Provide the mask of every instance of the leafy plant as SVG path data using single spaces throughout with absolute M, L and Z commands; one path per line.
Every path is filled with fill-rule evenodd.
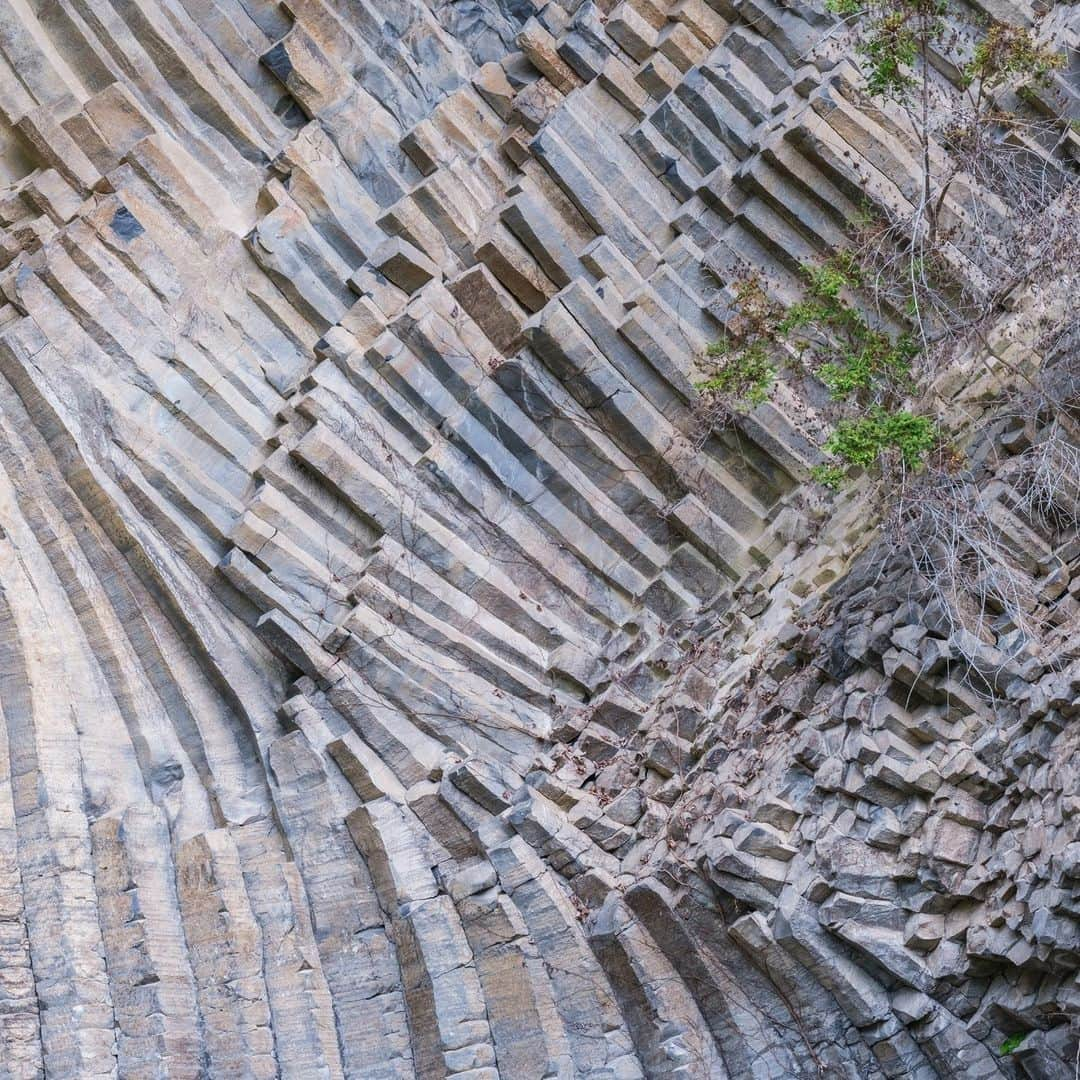
M 744 410 L 754 408 L 767 400 L 776 376 L 776 369 L 770 361 L 764 342 L 756 342 L 739 349 L 721 354 L 714 352 L 709 355 L 723 357 L 714 374 L 708 379 L 699 384 L 699 390 L 714 392 L 731 397 L 737 406 Z
M 910 369 L 919 349 L 909 334 L 894 335 L 871 325 L 866 316 L 844 296 L 862 286 L 860 268 L 850 252 L 842 251 L 822 263 L 804 266 L 806 285 L 803 297 L 786 309 L 770 301 L 759 278 L 741 279 L 734 288 L 736 316 L 730 321 L 739 333 L 715 344 L 707 354 L 717 362 L 714 374 L 698 386 L 704 393 L 721 397 L 743 411 L 766 401 L 782 366 L 815 375 L 826 387 L 839 415 L 821 448 L 837 462 L 813 470 L 817 481 L 837 488 L 853 468 L 868 469 L 883 463 L 891 452 L 908 469 L 918 469 L 926 452 L 938 441 L 937 427 L 931 418 L 915 414 L 902 404 L 915 385 Z
M 1034 146 L 1059 146 L 1069 133 L 1068 122 L 1055 116 L 1027 122 L 1011 111 L 1018 99 L 1033 101 L 1039 113 L 1046 108 L 1035 100 L 1035 88 L 1048 85 L 1067 58 L 1039 38 L 1039 30 L 975 16 L 946 0 L 826 0 L 827 7 L 855 27 L 856 49 L 862 55 L 865 90 L 906 122 L 917 148 L 921 174 L 918 189 L 906 191 L 911 208 L 871 207 L 854 226 L 843 287 L 864 284 L 879 314 L 908 321 L 910 329 L 893 340 L 855 330 L 866 351 L 849 349 L 817 372 L 832 394 L 863 399 L 888 374 L 900 390 L 917 358 L 925 374 L 947 365 L 973 343 L 983 356 L 990 350 L 984 332 L 1020 286 L 1067 271 L 1078 240 L 1077 187 L 1075 180 L 1029 149 Z M 825 315 L 834 336 L 845 311 L 824 312 L 819 300 L 836 286 L 835 277 L 811 282 L 816 318 Z M 1027 373 L 1000 355 L 997 361 L 1021 381 L 1032 383 Z
M 775 355 L 774 337 L 780 309 L 771 301 L 759 276 L 751 274 L 734 282 L 734 316 L 729 322 L 727 336 L 711 345 L 707 351 L 708 358 L 715 361 L 713 373 L 696 387 L 702 392 L 724 398 L 740 412 L 755 408 L 768 398 L 778 371 Z
M 1014 1034 L 1005 1039 L 1001 1045 L 1000 1052 L 1003 1056 L 1010 1054 L 1017 1050 L 1024 1041 L 1028 1033 L 1023 1032 Z
M 868 415 L 839 421 L 824 446 L 825 451 L 852 466 L 867 468 L 873 466 L 885 452 L 896 450 L 906 466 L 913 469 L 921 465 L 926 452 L 933 447 L 938 437 L 936 426 L 929 417 L 914 414 L 905 409 L 888 411 L 880 407 L 873 407 Z
M 1049 83 L 1052 72 L 1064 66 L 1064 55 L 1039 44 L 1028 28 L 993 22 L 982 40 L 977 43 L 970 61 L 963 70 L 963 84 L 965 88 L 976 86 L 980 94 L 986 95 L 1000 88 L 1013 78 L 1020 77 L 1035 85 L 1045 85 Z
M 1079 513 L 1075 496 L 1080 437 L 1074 398 L 1047 390 L 1031 368 L 1032 354 L 1001 345 L 1002 314 L 1034 299 L 1052 327 L 1068 320 L 1080 237 L 1080 196 L 1070 144 L 1080 123 L 1057 115 L 1054 102 L 1065 95 L 1041 93 L 1066 59 L 1040 39 L 1038 18 L 1031 30 L 984 18 L 946 0 L 825 0 L 828 7 L 853 29 L 865 92 L 898 160 L 910 151 L 915 169 L 902 166 L 887 176 L 896 186 L 865 182 L 863 203 L 850 225 L 846 250 L 804 269 L 803 289 L 791 306 L 771 305 L 756 276 L 733 286 L 739 315 L 710 356 L 718 367 L 703 386 L 713 416 L 730 417 L 736 394 L 740 411 L 765 401 L 780 379 L 816 378 L 817 418 L 826 421 L 819 442 L 827 460 L 812 470 L 817 482 L 836 489 L 859 469 L 879 479 L 885 549 L 908 563 L 916 579 L 942 604 L 973 678 L 983 678 L 977 692 L 995 696 L 997 683 L 981 675 L 982 647 L 996 639 L 1006 653 L 1058 634 L 1057 621 L 1041 617 L 1039 585 L 1003 542 L 992 496 L 983 491 L 986 473 L 947 440 L 927 387 L 951 396 L 957 381 L 937 382 L 933 376 L 957 363 L 982 364 L 995 386 L 1000 368 L 1029 387 L 1025 407 L 1052 431 L 1021 455 L 1011 481 L 1018 500 L 1014 511 L 1074 537 Z M 1050 352 L 1035 340 L 1030 351 L 1049 365 Z M 1018 1049 L 1025 1034 L 1006 1039 L 1002 1054 Z
M 844 289 L 854 289 L 862 284 L 860 269 L 849 251 L 841 251 L 819 266 L 809 265 L 803 269 L 808 282 L 806 297 L 789 308 L 777 328 L 779 333 L 791 339 L 801 360 L 810 363 L 834 399 L 864 398 L 884 389 L 907 389 L 910 385 L 911 364 L 919 349 L 909 334 L 894 337 L 885 331 L 871 327 L 864 315 L 841 297 Z
M 813 376 L 827 389 L 829 428 L 820 445 L 831 460 L 813 471 L 816 480 L 836 488 L 854 469 L 920 471 L 931 450 L 948 456 L 938 420 L 918 407 L 916 365 L 922 378 L 976 338 L 986 352 L 985 327 L 1016 287 L 1069 251 L 1068 206 L 1053 226 L 1013 238 L 1007 206 L 1010 197 L 1040 209 L 1054 196 L 1046 167 L 1028 164 L 1015 148 L 1031 144 L 1031 137 L 999 138 L 1013 132 L 1014 119 L 1003 103 L 1048 83 L 1065 58 L 1041 42 L 1035 30 L 972 17 L 946 0 L 825 0 L 830 10 L 855 27 L 867 93 L 907 121 L 919 159 L 919 186 L 907 192 L 912 211 L 869 206 L 852 230 L 852 248 L 804 268 L 804 291 L 797 301 L 784 309 L 772 302 L 758 275 L 748 274 L 733 284 L 735 314 L 722 341 L 708 351 L 715 368 L 699 387 L 720 416 L 751 409 L 766 401 L 783 371 Z M 1038 196 L 1017 190 L 1024 169 L 1037 169 Z M 972 45 L 956 27 L 964 21 L 975 31 Z M 981 183 L 999 199 L 981 200 L 975 189 Z M 959 196 L 945 207 L 954 186 Z
M 934 55 L 948 53 L 956 40 L 950 24 L 964 17 L 959 9 L 953 10 L 946 0 L 825 0 L 828 10 L 858 25 L 857 51 L 865 58 L 865 86 L 870 96 L 899 105 L 919 146 L 921 161 L 921 195 L 917 207 L 917 224 L 933 244 L 939 234 L 945 198 L 959 175 L 971 168 L 967 153 L 943 164 L 936 162 L 930 148 L 939 122 L 933 103 Z M 1041 44 L 1031 30 L 991 20 L 960 71 L 959 86 L 965 96 L 961 107 L 948 109 L 955 141 L 974 145 L 977 153 L 987 152 L 987 130 L 1009 119 L 996 100 L 1000 91 L 1010 87 L 1018 90 L 1048 83 L 1054 71 L 1064 66 L 1066 56 Z

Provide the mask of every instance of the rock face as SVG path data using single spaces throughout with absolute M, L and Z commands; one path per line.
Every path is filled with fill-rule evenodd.
M 817 455 L 804 401 L 766 403 L 726 432 L 702 434 L 695 365 L 728 311 L 722 286 L 739 260 L 784 271 L 836 246 L 861 200 L 913 199 L 919 164 L 886 114 L 867 108 L 844 50 L 816 50 L 834 23 L 821 9 L 769 0 L 521 2 L 386 0 L 0 0 L 0 838 L 0 1077 L 570 1078 L 1073 1077 L 1080 1006 L 1080 668 L 1063 662 L 984 660 L 999 693 L 992 707 L 963 674 L 977 665 L 904 570 L 874 556 L 858 492 L 819 517 L 802 493 Z M 1080 544 L 1023 515 L 993 459 L 984 496 L 1062 633 L 1077 626 Z M 991 419 L 981 436 L 1005 458 L 1039 436 L 1034 423 Z M 992 355 L 960 395 L 973 413 L 1000 372 Z

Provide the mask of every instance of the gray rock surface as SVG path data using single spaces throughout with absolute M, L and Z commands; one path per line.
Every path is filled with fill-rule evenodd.
M 864 487 L 825 509 L 805 485 L 817 458 L 814 402 L 781 398 L 704 437 L 694 386 L 731 303 L 729 266 L 742 259 L 793 279 L 796 262 L 834 247 L 861 200 L 904 207 L 918 167 L 884 112 L 866 109 L 852 61 L 827 41 L 833 17 L 798 0 L 459 2 L 308 0 L 0 0 L 0 1032 L 0 1078 L 554 1078 L 1073 1077 L 1080 1010 L 1080 668 L 1077 663 L 1080 545 L 1016 510 L 1002 464 L 1038 427 L 998 420 L 990 403 L 1014 327 L 1004 317 L 952 396 L 991 447 L 982 491 L 1060 633 L 1059 655 L 1016 659 L 1005 643 L 958 640 L 917 581 L 875 549 Z M 1076 21 L 1060 20 L 1060 42 L 1076 47 Z

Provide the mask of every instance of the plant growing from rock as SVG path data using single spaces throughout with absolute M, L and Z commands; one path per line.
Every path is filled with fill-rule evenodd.
M 909 134 L 918 164 L 917 184 L 906 191 L 908 206 L 870 206 L 864 222 L 855 223 L 852 249 L 863 268 L 867 288 L 880 308 L 907 318 L 922 347 L 924 369 L 940 372 L 998 316 L 1017 291 L 1042 277 L 1049 280 L 1080 242 L 1080 205 L 1075 178 L 1059 159 L 1071 125 L 1047 111 L 1039 96 L 1050 89 L 1053 73 L 1064 65 L 1064 55 L 1042 45 L 1035 29 L 976 20 L 942 0 L 827 0 L 827 7 L 854 23 L 866 93 Z
M 758 276 L 748 275 L 733 286 L 735 315 L 729 322 L 728 336 L 708 351 L 715 371 L 698 387 L 706 397 L 721 396 L 737 411 L 751 410 L 766 400 L 780 371 L 816 378 L 828 391 L 832 426 L 821 447 L 835 462 L 816 469 L 816 478 L 836 488 L 853 469 L 877 469 L 891 459 L 908 469 L 917 469 L 938 436 L 933 418 L 912 411 L 908 402 L 914 386 L 911 365 L 919 350 L 912 336 L 875 325 L 848 297 L 861 285 L 860 267 L 850 253 L 843 250 L 821 264 L 804 266 L 805 288 L 801 299 L 785 308 L 771 299 Z
M 849 247 L 805 269 L 802 295 L 789 308 L 781 306 L 752 274 L 732 283 L 733 311 L 726 339 L 709 352 L 716 368 L 700 388 L 715 410 L 718 399 L 734 412 L 752 410 L 770 395 L 778 379 L 814 378 L 827 391 L 821 447 L 830 462 L 815 469 L 815 478 L 833 488 L 860 469 L 878 477 L 886 547 L 906 560 L 946 609 L 956 656 L 991 697 L 997 675 L 977 672 L 995 647 L 1004 665 L 1031 643 L 1049 643 L 1054 628 L 1041 620 L 1037 580 L 1010 552 L 975 471 L 945 437 L 946 418 L 934 391 L 935 381 L 965 357 L 992 372 L 991 359 L 1010 373 L 1026 408 L 1042 418 L 1039 437 L 1014 463 L 1016 514 L 1075 537 L 1080 514 L 1067 489 L 1080 477 L 1077 426 L 1066 395 L 1049 394 L 1038 372 L 1013 359 L 986 336 L 1021 295 L 1077 281 L 1075 253 L 1080 245 L 1080 188 L 1061 151 L 1071 128 L 1040 101 L 1065 57 L 1043 46 L 1031 28 L 967 21 L 943 0 L 827 0 L 829 8 L 854 26 L 868 96 L 909 135 L 918 168 L 909 185 L 898 179 L 908 203 L 871 205 L 849 229 Z M 1030 120 L 1030 102 L 1045 114 Z
M 917 144 L 921 170 L 921 195 L 916 207 L 914 225 L 931 246 L 942 238 L 946 196 L 969 166 L 994 151 L 992 131 L 1022 123 L 1014 112 L 1001 106 L 1001 92 L 1047 85 L 1053 71 L 1064 66 L 1064 55 L 1042 46 L 1030 29 L 991 21 L 963 61 L 963 16 L 944 0 L 827 0 L 828 10 L 857 22 L 859 34 L 856 48 L 864 59 L 865 87 L 871 97 L 899 107 Z M 942 87 L 934 72 L 935 61 L 958 65 L 959 98 Z M 935 141 L 942 135 L 952 153 L 943 155 L 936 152 Z

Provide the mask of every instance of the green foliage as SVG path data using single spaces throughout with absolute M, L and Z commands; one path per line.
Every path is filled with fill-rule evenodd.
M 928 49 L 943 43 L 947 30 L 945 18 L 949 8 L 946 0 L 872 0 L 868 4 L 857 0 L 825 0 L 828 10 L 845 18 L 863 17 L 862 32 L 857 48 L 868 61 L 866 80 L 868 92 L 877 97 L 905 100 L 926 75 L 925 70 L 918 70 Z M 1028 28 L 991 22 L 986 33 L 976 45 L 972 57 L 961 73 L 961 85 L 966 88 L 978 83 L 981 93 L 991 92 L 1016 78 L 1045 85 L 1053 71 L 1064 66 L 1064 55 L 1042 47 Z
M 926 452 L 932 448 L 938 437 L 936 426 L 929 417 L 914 414 L 905 409 L 891 411 L 875 405 L 868 414 L 856 418 L 840 420 L 823 447 L 826 452 L 851 466 L 868 468 L 878 463 L 883 454 L 891 450 L 897 450 L 906 467 L 916 469 L 922 464 Z
M 801 357 L 816 359 L 816 373 L 835 399 L 841 400 L 891 385 L 902 387 L 909 383 L 911 363 L 918 353 L 918 347 L 909 335 L 893 336 L 871 327 L 861 313 L 841 297 L 842 290 L 855 288 L 862 284 L 859 268 L 850 252 L 841 251 L 821 265 L 805 267 L 808 284 L 806 298 L 789 308 L 778 329 L 783 336 L 803 331 L 795 343 Z
M 858 259 L 845 251 L 806 269 L 804 295 L 784 311 L 772 308 L 757 293 L 753 330 L 723 360 L 716 376 L 706 385 L 719 394 L 738 393 L 746 404 L 757 404 L 766 398 L 782 365 L 816 375 L 831 395 L 835 423 L 821 447 L 833 460 L 814 469 L 814 477 L 825 486 L 839 487 L 853 469 L 920 469 L 931 450 L 947 453 L 933 418 L 912 410 L 910 402 L 916 388 L 912 372 L 934 315 L 944 303 L 959 311 L 965 295 L 952 287 L 952 273 L 940 254 L 939 227 L 947 194 L 974 154 L 985 152 L 987 127 L 1009 122 L 996 98 L 1004 87 L 1029 96 L 1063 66 L 1065 57 L 1043 46 L 1030 29 L 986 21 L 968 61 L 960 70 L 959 84 L 965 100 L 955 108 L 956 121 L 946 126 L 946 144 L 958 159 L 942 169 L 933 155 L 935 92 L 930 81 L 936 55 L 951 57 L 959 39 L 948 24 L 964 14 L 950 9 L 949 0 L 825 0 L 829 11 L 860 26 L 856 47 L 864 61 L 866 88 L 873 97 L 898 103 L 921 149 L 922 183 L 910 239 L 905 279 L 912 285 L 895 291 L 886 307 L 902 310 L 919 333 L 892 333 L 869 321 L 852 299 L 864 287 L 881 294 L 879 279 L 864 282 Z M 879 227 L 870 208 L 855 225 L 867 234 Z M 1023 1039 L 1007 1040 L 1008 1053 Z
M 898 10 L 878 20 L 872 31 L 860 45 L 860 49 L 868 59 L 870 67 L 867 77 L 867 87 L 873 96 L 903 98 L 916 83 L 910 71 L 916 60 L 919 44 L 919 40 L 904 12 Z
M 867 88 L 872 95 L 903 101 L 919 83 L 914 71 L 921 51 L 930 43 L 942 37 L 946 29 L 943 17 L 947 8 L 944 0 L 884 0 L 863 4 L 855 0 L 826 0 L 827 10 L 846 18 L 864 15 L 862 33 L 857 48 L 868 61 Z
M 861 282 L 861 269 L 854 255 L 850 251 L 840 250 L 820 266 L 807 265 L 804 270 L 809 280 L 809 290 L 812 295 L 823 298 L 836 299 L 843 288 L 857 287 Z
M 816 465 L 811 470 L 812 479 L 835 491 L 841 487 L 846 475 L 846 470 L 838 466 Z
M 1005 1039 L 1001 1045 L 1000 1052 L 1003 1055 L 1011 1054 L 1018 1049 L 1025 1039 L 1028 1033 L 1024 1032 L 1014 1034 Z
M 1052 72 L 1064 66 L 1064 55 L 1045 48 L 1039 44 L 1027 28 L 994 23 L 990 27 L 985 37 L 976 45 L 972 59 L 963 70 L 963 86 L 969 86 L 977 82 L 983 91 L 993 91 L 1012 79 L 1021 78 L 1037 85 L 1044 85 L 1049 82 Z
M 785 309 L 770 301 L 760 280 L 752 276 L 734 284 L 737 314 L 730 323 L 735 329 L 730 336 L 708 348 L 708 356 L 716 362 L 715 371 L 698 389 L 721 397 L 743 412 L 766 401 L 782 366 L 797 367 L 819 378 L 842 413 L 822 447 L 836 462 L 814 469 L 814 478 L 828 487 L 838 488 L 852 468 L 866 469 L 884 464 L 891 452 L 908 468 L 917 469 L 939 437 L 933 420 L 900 407 L 902 398 L 914 388 L 910 369 L 920 350 L 911 335 L 894 335 L 870 325 L 865 316 L 844 297 L 863 283 L 859 266 L 852 253 L 843 250 L 824 262 L 804 267 L 806 286 L 803 297 Z
M 742 412 L 754 408 L 766 401 L 777 375 L 774 340 L 778 311 L 757 275 L 750 275 L 734 283 L 735 313 L 729 328 L 729 336 L 709 346 L 707 356 L 716 362 L 712 376 L 697 386 L 700 391 L 721 396 Z
M 699 390 L 716 393 L 733 400 L 738 408 L 744 409 L 753 408 L 763 403 L 768 397 L 776 376 L 776 369 L 771 361 L 764 341 L 756 341 L 744 347 L 733 350 L 727 343 L 711 346 L 708 355 L 721 358 L 713 375 L 697 386 Z
M 834 398 L 842 399 L 871 388 L 878 377 L 884 375 L 895 376 L 898 380 L 909 376 L 911 359 L 919 352 L 909 336 L 904 335 L 894 341 L 884 334 L 868 331 L 864 347 L 855 351 L 845 352 L 839 362 L 828 362 L 819 367 L 818 374 Z

